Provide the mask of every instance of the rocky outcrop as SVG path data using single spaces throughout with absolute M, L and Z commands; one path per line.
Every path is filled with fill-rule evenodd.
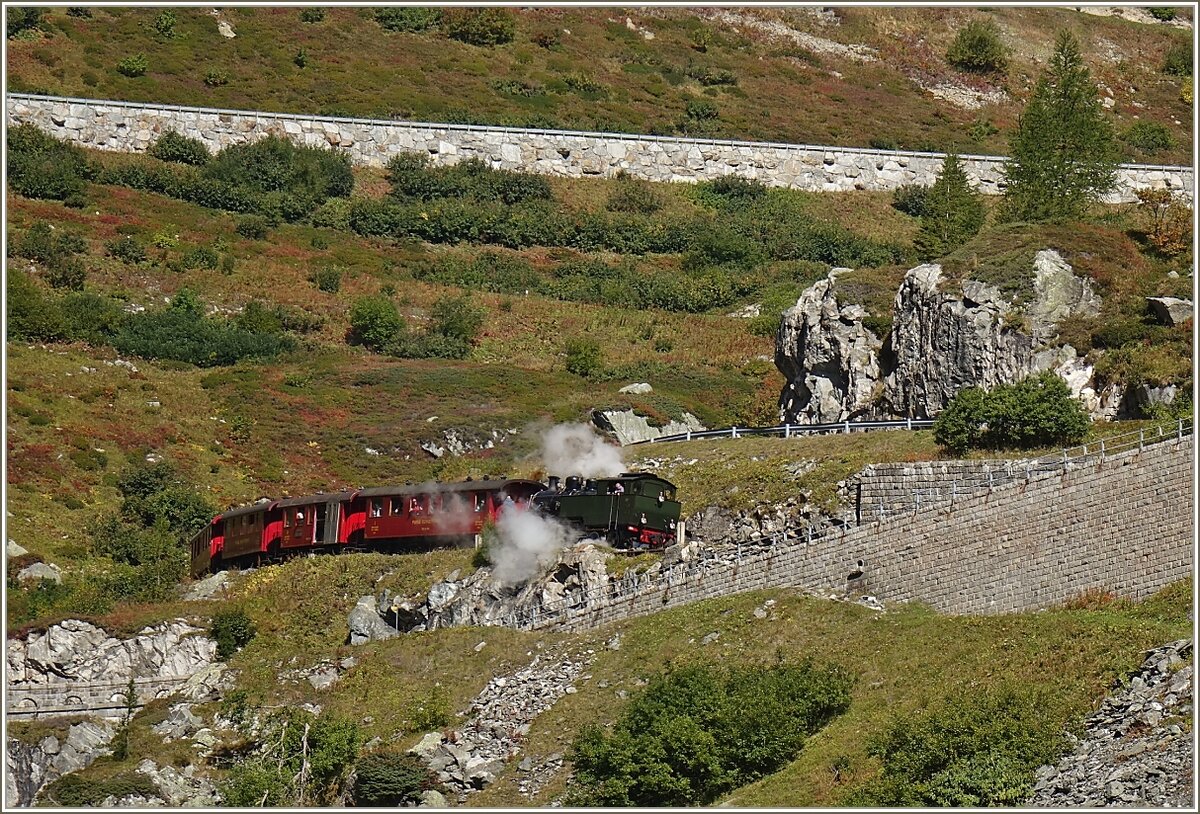
M 352 645 L 362 644 L 371 641 L 384 640 L 397 637 L 398 631 L 384 622 L 380 615 L 374 596 L 368 595 L 360 598 L 350 613 L 347 620 L 349 629 L 348 643 Z
M 7 672 L 10 691 L 31 686 L 62 685 L 65 692 L 74 683 L 122 684 L 130 679 L 186 679 L 214 662 L 217 644 L 201 630 L 180 619 L 147 627 L 130 639 L 121 639 L 110 636 L 102 629 L 81 620 L 66 620 L 40 632 L 31 633 L 26 640 L 8 641 Z
M 457 429 L 451 428 L 443 431 L 440 439 L 432 439 L 421 442 L 420 447 L 435 458 L 441 458 L 446 455 L 457 457 L 476 452 L 493 449 L 517 434 L 517 429 L 493 429 L 489 432 L 466 429 Z M 378 455 L 380 451 L 367 447 L 368 454 Z
M 1123 808 L 1175 807 L 1194 810 L 1192 780 L 1194 773 L 1192 717 L 1193 689 L 1192 642 L 1183 639 L 1149 651 L 1140 669 L 1125 682 L 1118 682 L 1099 710 L 1086 719 L 1083 738 L 1076 738 L 1076 748 L 1055 766 L 1045 765 L 1038 770 L 1034 794 L 1026 805 L 1060 808 L 1118 807 Z
M 189 765 L 179 769 L 168 766 L 160 766 L 152 760 L 146 759 L 139 763 L 136 772 L 145 776 L 158 787 L 162 802 L 158 804 L 182 808 L 210 808 L 219 804 L 220 798 L 212 783 L 205 777 L 196 773 L 196 766 Z
M 62 775 L 85 768 L 97 758 L 109 752 L 108 745 L 116 732 L 116 725 L 107 721 L 85 721 L 71 726 L 64 740 L 49 734 L 35 744 L 28 744 L 14 738 L 9 739 L 7 745 L 7 770 L 5 774 L 5 799 L 19 807 L 30 806 L 41 789 Z
M 801 295 L 796 305 L 783 313 L 777 337 L 775 363 L 788 381 L 780 398 L 781 420 L 788 423 L 809 424 L 829 423 L 855 418 L 871 409 L 879 393 L 880 376 L 879 353 L 883 342 L 861 323 L 866 311 L 860 304 L 838 305 L 836 293 L 836 276 L 847 269 L 833 269 L 825 280 L 818 281 Z
M 598 428 L 613 435 L 622 446 L 634 443 L 651 440 L 659 437 L 680 434 L 690 431 L 702 431 L 706 428 L 695 415 L 685 412 L 679 420 L 672 420 L 660 427 L 652 426 L 646 418 L 637 414 L 632 410 L 597 410 L 592 412 L 592 421 Z
M 54 583 L 61 583 L 62 579 L 61 570 L 57 565 L 41 562 L 36 562 L 20 570 L 17 575 L 18 582 L 23 583 L 47 580 Z
M 428 733 L 411 751 L 421 757 L 449 790 L 457 793 L 461 803 L 469 792 L 481 789 L 494 782 L 507 761 L 520 754 L 522 743 L 536 717 L 553 706 L 563 695 L 576 693 L 575 680 L 591 676 L 581 675 L 591 658 L 587 656 L 538 654 L 528 666 L 511 675 L 492 678 L 475 699 L 464 724 L 445 733 Z M 554 771 L 562 765 L 562 754 L 555 754 L 539 762 L 530 757 L 522 761 L 518 769 L 526 776 L 523 786 L 527 794 L 530 775 Z
M 780 402 L 781 420 L 795 423 L 818 423 L 877 416 L 928 418 L 938 414 L 958 391 L 967 387 L 992 388 L 1043 370 L 1056 370 L 1097 417 L 1113 417 L 1124 396 L 1119 390 L 1096 391 L 1092 368 L 1068 345 L 1057 346 L 1058 323 L 1070 316 L 1095 316 L 1102 304 L 1087 280 L 1078 276 L 1056 251 L 1043 249 L 1034 257 L 1027 300 L 1005 294 L 998 287 L 973 279 L 949 280 L 938 264 L 919 265 L 907 272 L 894 298 L 891 331 L 883 344 L 863 325 L 864 309 L 856 304 L 837 304 L 837 270 L 805 291 L 794 308 L 784 313 L 777 339 L 776 364 L 787 380 Z
M 585 543 L 561 552 L 556 562 L 539 578 L 522 585 L 508 585 L 493 579 L 491 568 L 480 568 L 460 581 L 450 580 L 434 583 L 424 597 L 409 599 L 384 595 L 379 602 L 379 610 L 383 617 L 381 624 L 389 630 L 415 631 L 457 626 L 519 626 L 519 622 L 542 613 L 555 612 L 576 603 L 580 596 L 601 593 L 611 581 L 606 568 L 606 555 L 593 544 Z

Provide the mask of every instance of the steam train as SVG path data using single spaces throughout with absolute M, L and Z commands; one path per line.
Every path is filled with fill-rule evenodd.
M 615 547 L 657 549 L 675 542 L 680 509 L 673 483 L 645 473 L 625 473 L 615 478 L 592 479 L 551 477 L 548 484 L 526 479 L 491 478 L 458 482 L 378 487 L 264 501 L 232 509 L 216 516 L 190 540 L 191 572 L 194 577 L 226 566 L 276 562 L 299 553 L 353 551 L 411 551 L 446 545 L 479 544 L 484 527 L 497 521 L 505 507 L 555 516 L 584 532 L 605 536 Z

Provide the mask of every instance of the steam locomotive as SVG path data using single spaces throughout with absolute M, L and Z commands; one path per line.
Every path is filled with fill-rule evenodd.
M 280 561 L 297 553 L 355 551 L 409 551 L 449 545 L 479 544 L 485 525 L 495 522 L 506 506 L 555 516 L 584 532 L 604 535 L 615 547 L 654 549 L 674 543 L 680 511 L 673 483 L 645 473 L 625 473 L 615 478 L 592 479 L 551 477 L 548 484 L 526 479 L 491 478 L 458 482 L 378 487 L 257 502 L 218 514 L 190 540 L 191 570 L 193 577 L 228 566 Z

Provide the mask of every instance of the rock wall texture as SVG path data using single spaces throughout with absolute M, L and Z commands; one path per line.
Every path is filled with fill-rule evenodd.
M 1041 473 L 958 500 L 822 536 L 810 543 L 774 548 L 733 562 L 689 562 L 663 572 L 662 578 L 621 595 L 600 598 L 532 621 L 534 627 L 584 628 L 723 595 L 767 588 L 792 587 L 827 593 L 871 594 L 884 602 L 924 601 L 941 612 L 956 614 L 998 614 L 1050 607 L 1090 589 L 1103 588 L 1138 600 L 1192 573 L 1194 441 L 1186 436 L 1063 470 Z
M 110 101 L 7 94 L 7 122 L 12 125 L 29 122 L 54 135 L 85 146 L 115 151 L 142 152 L 165 131 L 173 130 L 202 141 L 212 151 L 272 134 L 287 135 L 300 143 L 344 149 L 355 163 L 380 167 L 397 154 L 421 151 L 439 165 L 477 157 L 496 167 L 570 177 L 613 176 L 620 172 L 656 181 L 694 182 L 732 175 L 758 179 L 769 185 L 817 191 L 890 190 L 904 184 L 931 184 L 940 170 L 942 156 L 936 154 L 800 145 L 418 123 L 305 116 L 265 112 L 202 109 Z M 1194 178 L 1193 168 L 1126 164 L 1119 173 L 1119 186 L 1112 201 L 1133 201 L 1133 190 L 1149 187 L 1170 189 L 1191 201 Z M 1003 190 L 1002 170 L 1005 158 L 966 155 L 961 162 L 969 178 L 983 193 L 996 194 Z

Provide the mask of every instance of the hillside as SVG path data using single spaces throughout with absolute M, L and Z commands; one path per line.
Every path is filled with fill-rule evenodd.
M 499 24 L 497 45 L 475 45 L 445 36 L 434 16 L 400 12 L 377 21 L 371 9 L 332 8 L 304 23 L 297 8 L 255 9 L 227 8 L 214 15 L 206 9 L 177 9 L 172 25 L 158 24 L 156 9 L 93 9 L 89 17 L 69 16 L 64 9 L 48 9 L 40 33 L 30 32 L 8 42 L 9 89 L 70 96 L 301 113 L 642 133 L 683 134 L 780 142 L 1003 154 L 1019 112 L 1051 49 L 1056 30 L 1069 29 L 1078 36 L 1096 80 L 1112 100 L 1110 113 L 1120 133 L 1152 121 L 1167 128 L 1170 143 L 1133 136 L 1125 144 L 1126 160 L 1187 165 L 1192 149 L 1190 104 L 1181 98 L 1181 77 L 1162 72 L 1172 47 L 1188 47 L 1191 10 L 1182 7 L 1170 25 L 1094 16 L 1066 9 L 820 9 L 688 10 L 544 9 L 513 12 L 511 30 Z M 1011 54 L 1004 74 L 974 74 L 952 68 L 944 59 L 957 31 L 971 21 L 993 20 Z M 117 64 L 140 53 L 148 62 L 142 76 L 124 76 Z M 491 42 L 486 26 L 477 37 L 452 27 L 467 41 Z
M 442 748 L 446 803 L 484 808 L 620 801 L 581 793 L 586 755 L 677 678 L 712 693 L 725 676 L 761 678 L 773 691 L 696 704 L 696 719 L 656 728 L 711 781 L 702 789 L 664 776 L 658 802 L 772 807 L 918 804 L 916 786 L 891 775 L 925 740 L 894 748 L 908 721 L 989 745 L 945 769 L 930 788 L 956 802 L 1023 803 L 1037 765 L 1054 760 L 1104 691 L 1141 664 L 1144 650 L 1193 635 L 1190 581 L 1135 604 L 1102 586 L 1041 612 L 975 617 L 942 616 L 920 602 L 882 605 L 850 574 L 842 591 L 771 590 L 727 596 L 579 632 L 491 627 L 401 628 L 412 603 L 438 601 L 499 557 L 490 526 L 483 547 L 319 555 L 189 579 L 186 542 L 218 512 L 261 499 L 380 485 L 556 474 L 542 448 L 550 428 L 624 410 L 654 430 L 684 419 L 712 428 L 777 425 L 789 402 L 785 357 L 832 383 L 864 355 L 841 352 L 856 336 L 892 363 L 900 329 L 931 335 L 938 308 L 967 316 L 939 336 L 966 358 L 977 335 L 1072 354 L 1072 370 L 1129 397 L 1073 440 L 1089 444 L 1192 415 L 1192 302 L 1160 316 L 1146 298 L 1193 298 L 1191 211 L 1178 202 L 1089 206 L 1076 220 L 1002 223 L 997 196 L 982 201 L 982 228 L 939 257 L 944 287 L 904 312 L 904 285 L 921 268 L 919 190 L 807 193 L 729 177 L 691 185 L 620 178 L 555 178 L 468 161 L 442 167 L 405 155 L 384 170 L 353 167 L 343 153 L 272 138 L 209 155 L 202 144 L 168 133 L 138 156 L 61 143 L 25 124 L 6 131 L 6 631 L 23 681 L 92 680 L 151 672 L 188 696 L 156 699 L 104 729 L 83 716 L 10 718 L 9 756 L 27 787 L 50 778 L 40 803 L 208 805 L 219 788 L 227 805 L 350 805 L 375 766 L 414 803 L 434 780 L 404 750 Z M 215 107 L 1001 154 L 1059 28 L 1076 33 L 1118 132 L 1157 136 L 1122 140 L 1125 160 L 1186 164 L 1194 141 L 1181 66 L 1193 12 L 1140 22 L 1061 9 L 512 9 L 491 16 L 397 8 L 62 8 L 9 24 L 8 90 Z M 1057 455 L 1065 441 L 951 450 L 926 430 L 786 438 L 753 437 L 624 447 L 620 469 L 652 472 L 675 483 L 692 544 L 635 556 L 589 548 L 590 566 L 626 585 L 671 574 L 663 563 L 738 557 L 745 544 L 774 564 L 775 549 L 852 518 L 854 476 L 870 465 Z M 993 20 L 1010 52 L 1005 73 L 964 74 L 943 58 L 957 31 L 969 21 Z M 751 769 L 715 768 L 730 749 L 697 728 L 706 714 L 724 726 L 771 719 Z M 1042 294 L 1045 255 L 1094 308 L 1039 321 L 1022 310 Z M 587 584 L 586 568 L 545 561 L 557 581 L 526 585 L 546 608 Z M 784 347 L 798 301 L 824 285 L 820 329 L 793 332 L 813 342 Z M 956 390 L 977 383 L 978 359 L 922 358 Z M 520 758 L 484 761 L 463 746 L 476 711 L 493 749 L 521 748 Z M 766 701 L 812 692 L 812 720 L 793 722 Z M 616 762 L 629 776 L 650 751 L 616 739 Z M 876 408 L 891 385 L 880 378 L 857 394 Z M 189 646 L 173 653 L 161 631 L 182 628 Z M 491 598 L 516 596 L 522 586 L 488 583 Z M 530 551 L 540 551 L 542 531 L 525 530 Z

